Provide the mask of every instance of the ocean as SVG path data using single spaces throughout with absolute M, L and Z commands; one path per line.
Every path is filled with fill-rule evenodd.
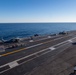
M 7 39 L 15 38 L 16 37 L 20 37 L 20 38 L 32 36 L 35 34 L 43 35 L 48 34 L 52 34 L 57 33 L 63 31 L 65 31 L 76 30 L 76 23 L 0 23 L 0 39 L 2 39 L 2 38 L 6 40 Z

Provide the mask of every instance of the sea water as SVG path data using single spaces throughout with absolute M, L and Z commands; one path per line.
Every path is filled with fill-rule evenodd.
M 20 38 L 25 37 L 33 36 L 35 34 L 43 35 L 48 34 L 52 34 L 57 33 L 63 31 L 65 31 L 76 30 L 76 23 L 0 23 L 0 39 L 4 38 L 5 39 L 9 39 L 17 37 L 22 37 Z

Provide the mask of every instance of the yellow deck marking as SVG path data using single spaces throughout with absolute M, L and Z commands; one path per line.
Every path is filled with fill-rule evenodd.
M 26 50 L 26 48 L 23 48 L 21 49 L 10 52 L 3 54 L 0 56 L 5 56 L 15 53 L 19 52 L 23 50 Z

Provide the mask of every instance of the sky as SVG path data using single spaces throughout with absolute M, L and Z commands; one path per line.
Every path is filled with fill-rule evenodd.
M 19 23 L 17 22 L 21 23 L 20 22 L 22 23 L 26 22 L 24 23 L 28 22 L 26 23 L 33 22 L 76 22 L 76 0 L 0 0 L 0 23 L 17 23 L 15 22 Z

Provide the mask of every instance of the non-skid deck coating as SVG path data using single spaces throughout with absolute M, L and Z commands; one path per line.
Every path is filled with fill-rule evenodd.
M 37 39 L 37 41 L 35 40 L 34 42 L 34 40 L 31 42 L 27 41 L 30 43 L 27 43 L 25 47 L 19 48 L 15 48 L 11 50 L 11 49 L 6 51 L 2 53 L 0 53 L 0 75 L 71 75 L 69 74 L 73 72 L 73 69 L 76 64 L 76 43 L 75 45 L 76 39 L 76 31 L 72 32 L 74 31 L 70 32 L 69 34 L 60 36 L 58 34 L 56 37 L 52 37 L 48 38 L 50 36 L 45 37 L 48 39 L 41 38 L 41 41 L 39 38 L 39 42 Z

